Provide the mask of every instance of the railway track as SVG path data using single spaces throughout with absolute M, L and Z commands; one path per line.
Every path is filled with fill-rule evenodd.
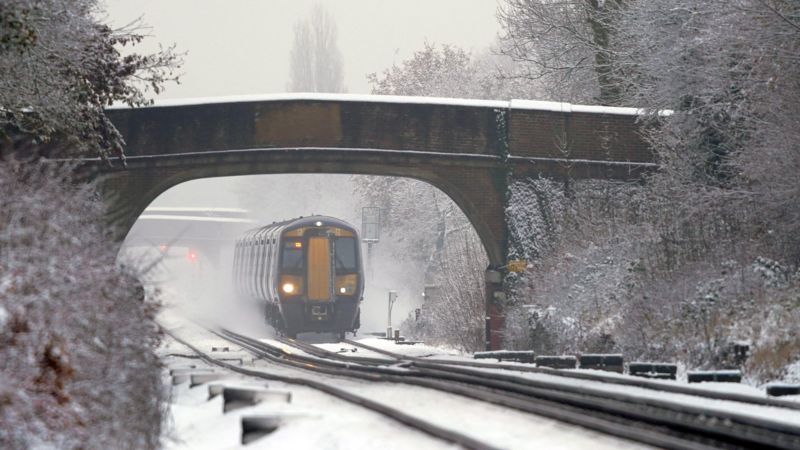
M 655 381 L 631 377 L 627 378 L 616 376 L 605 375 L 593 372 L 584 372 L 509 364 L 448 360 L 432 358 L 422 358 L 399 354 L 362 343 L 354 340 L 347 339 L 342 342 L 370 351 L 387 356 L 398 363 L 403 362 L 424 367 L 435 365 L 459 366 L 489 369 L 499 369 L 510 371 L 548 375 L 570 379 L 600 382 L 608 384 L 642 388 L 662 392 L 687 395 L 715 400 L 730 401 L 763 406 L 778 407 L 795 410 L 800 410 L 800 403 L 796 402 L 764 397 L 758 397 L 731 392 L 722 392 L 698 389 L 672 383 Z M 375 364 L 377 360 L 373 358 L 365 358 L 369 364 Z M 350 361 L 359 361 L 361 357 L 350 357 Z M 304 350 L 310 352 L 315 350 L 304 345 Z M 322 352 L 328 352 L 318 347 L 311 346 Z M 319 351 L 317 356 L 324 356 Z
M 228 331 L 222 330 L 218 335 L 232 341 L 257 355 L 278 363 L 332 375 L 378 382 L 404 383 L 434 389 L 531 413 L 647 444 L 670 449 L 745 448 L 785 449 L 800 448 L 800 427 L 732 412 L 711 410 L 662 400 L 609 392 L 601 389 L 533 380 L 502 374 L 490 374 L 469 368 L 428 362 L 398 360 L 396 364 L 388 366 L 386 359 L 354 358 L 321 349 L 295 340 L 283 339 L 282 343 L 302 352 L 296 352 Z
M 309 378 L 278 375 L 256 370 L 252 370 L 225 362 L 213 357 L 172 333 L 165 330 L 165 332 L 175 340 L 188 348 L 202 360 L 209 364 L 214 365 L 245 376 L 303 386 L 323 392 L 346 402 L 360 406 L 383 416 L 396 421 L 412 429 L 449 443 L 458 445 L 466 449 L 481 450 L 500 450 L 496 447 L 461 433 L 444 428 L 386 405 L 351 393 L 343 389 L 338 388 L 330 383 L 323 383 Z M 277 362 L 276 360 L 259 351 L 254 351 L 255 354 Z M 224 338 L 239 345 L 243 344 L 237 339 Z M 304 368 L 310 368 L 311 364 L 307 364 Z M 214 333 L 223 337 L 223 333 Z M 246 348 L 249 346 L 241 345 Z

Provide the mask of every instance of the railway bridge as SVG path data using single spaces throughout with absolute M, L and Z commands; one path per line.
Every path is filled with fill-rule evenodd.
M 121 241 L 145 208 L 161 193 L 180 183 L 199 178 L 259 174 L 306 173 L 362 174 L 407 177 L 422 180 L 444 191 L 462 209 L 478 233 L 491 263 L 486 273 L 487 325 L 487 347 L 498 348 L 501 343 L 502 317 L 497 301 L 503 298 L 502 273 L 506 270 L 509 240 L 505 214 L 507 187 L 515 180 L 531 177 L 570 178 L 636 179 L 653 166 L 652 153 L 639 134 L 638 110 L 534 101 L 489 101 L 408 97 L 295 94 L 162 102 L 149 107 L 108 109 L 107 114 L 126 140 L 126 163 L 112 159 L 112 166 L 98 163 L 95 168 L 104 175 L 103 192 L 111 204 L 110 219 L 121 227 Z

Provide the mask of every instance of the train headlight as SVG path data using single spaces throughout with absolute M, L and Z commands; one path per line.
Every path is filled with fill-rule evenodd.
M 343 294 L 347 292 L 347 288 L 343 287 L 341 287 L 339 291 Z
M 295 292 L 295 285 L 291 283 L 285 283 L 284 285 L 283 283 L 282 289 L 284 293 L 291 294 Z

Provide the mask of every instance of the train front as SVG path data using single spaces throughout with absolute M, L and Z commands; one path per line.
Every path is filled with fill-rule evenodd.
M 281 313 L 287 334 L 292 336 L 299 332 L 334 332 L 343 337 L 344 333 L 356 330 L 359 326 L 359 307 L 363 291 L 363 278 L 359 240 L 355 229 L 345 222 L 329 217 L 318 216 L 299 220 L 286 228 L 281 237 L 278 285 Z

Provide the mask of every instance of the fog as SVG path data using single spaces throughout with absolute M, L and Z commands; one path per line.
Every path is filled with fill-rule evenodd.
M 369 93 L 366 73 L 379 72 L 409 57 L 425 43 L 454 44 L 473 51 L 481 51 L 493 42 L 500 29 L 494 14 L 497 6 L 495 0 L 331 0 L 325 1 L 299 0 L 107 0 L 108 21 L 115 27 L 121 27 L 141 16 L 150 28 L 144 31 L 150 36 L 135 48 L 139 51 L 157 51 L 160 45 L 176 44 L 178 52 L 186 52 L 180 85 L 170 85 L 157 98 L 175 98 L 284 92 L 288 81 L 289 57 L 293 28 L 296 21 L 306 16 L 315 3 L 321 3 L 336 20 L 338 27 L 338 42 L 344 58 L 345 85 L 350 93 Z
M 361 229 L 361 208 L 365 206 L 353 192 L 354 184 L 349 175 L 316 174 L 285 174 L 214 178 L 189 181 L 174 187 L 160 195 L 150 207 L 245 208 L 254 222 L 253 227 L 293 218 L 316 214 L 333 216 L 342 219 Z M 154 242 L 149 249 L 128 250 L 125 254 L 141 267 L 153 265 L 145 279 L 152 288 L 158 288 L 166 305 L 180 307 L 185 313 L 201 320 L 224 317 L 227 322 L 236 322 L 239 327 L 247 325 L 249 330 L 257 331 L 265 327 L 262 322 L 253 318 L 261 316 L 254 304 L 235 297 L 230 278 L 232 267 L 233 241 L 223 249 L 220 261 L 210 261 L 202 254 L 195 260 L 188 259 L 189 247 L 178 234 L 170 243 L 170 250 L 162 254 L 157 248 L 159 244 Z M 403 253 L 403 244 L 383 232 L 382 240 L 369 251 L 366 244 L 362 244 L 362 256 L 365 267 L 365 287 L 364 300 L 361 306 L 361 332 L 379 332 L 385 330 L 387 323 L 388 290 L 398 290 L 399 298 L 393 307 L 392 324 L 396 329 L 408 315 L 421 306 L 425 275 L 419 267 L 396 256 Z

